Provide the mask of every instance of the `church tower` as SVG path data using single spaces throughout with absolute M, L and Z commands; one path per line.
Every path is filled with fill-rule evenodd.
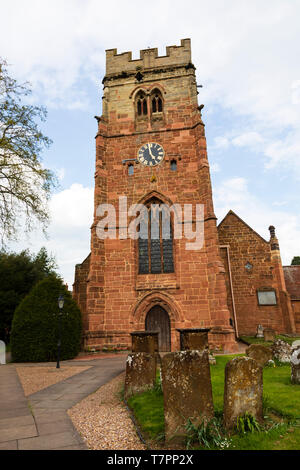
M 167 46 L 165 56 L 159 56 L 156 48 L 141 50 L 139 59 L 133 60 L 130 52 L 118 54 L 116 49 L 106 50 L 106 73 L 104 78 L 102 116 L 97 118 L 94 222 L 91 228 L 91 254 L 82 265 L 77 265 L 74 287 L 74 295 L 82 309 L 84 317 L 85 344 L 97 348 L 127 348 L 131 345 L 130 332 L 147 329 L 159 331 L 160 351 L 179 350 L 179 328 L 210 328 L 209 337 L 210 347 L 235 352 L 236 346 L 233 324 L 228 307 L 223 265 L 221 260 L 213 202 L 204 128 L 201 116 L 202 106 L 198 106 L 195 68 L 191 61 L 191 39 L 183 39 L 180 46 Z M 151 204 L 181 207 L 188 205 L 194 209 L 183 221 L 196 231 L 197 223 L 204 225 L 204 243 L 199 249 L 187 249 L 187 237 L 175 238 L 174 233 L 180 221 L 171 216 L 169 240 L 165 240 L 161 234 L 161 215 L 158 224 L 157 238 L 134 239 L 128 235 L 127 228 L 134 218 L 128 210 L 134 204 L 143 204 L 147 209 L 151 223 Z M 99 222 L 103 217 L 103 203 L 115 208 L 115 223 L 109 225 L 106 239 L 99 237 Z M 205 209 L 201 216 L 195 210 L 197 203 Z

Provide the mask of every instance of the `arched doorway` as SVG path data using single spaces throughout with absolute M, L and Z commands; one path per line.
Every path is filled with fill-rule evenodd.
M 165 309 L 159 305 L 155 305 L 157 306 L 152 307 L 147 314 L 145 322 L 145 330 L 154 331 L 158 331 L 159 333 L 158 337 L 159 345 L 159 351 L 170 351 L 171 347 L 170 325 L 170 321 L 169 316 Z

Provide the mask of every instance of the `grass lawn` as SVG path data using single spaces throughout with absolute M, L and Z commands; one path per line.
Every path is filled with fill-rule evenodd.
M 274 343 L 272 342 L 263 340 L 265 339 L 263 338 L 257 338 L 254 336 L 247 336 L 243 335 L 240 339 L 244 341 L 247 344 L 261 344 L 266 346 L 270 346 Z M 300 336 L 290 337 L 283 335 L 276 335 L 276 339 L 280 339 L 290 344 L 291 345 L 294 341 L 299 340 L 300 340 Z
M 268 431 L 255 432 L 242 435 L 234 434 L 230 436 L 230 445 L 229 449 L 244 450 L 300 450 L 300 386 L 290 384 L 290 364 L 278 366 L 274 368 L 270 367 L 264 368 L 264 403 L 265 427 Z M 161 440 L 164 430 L 163 396 L 159 388 L 130 398 L 127 402 L 133 411 L 146 440 Z M 217 365 L 211 366 L 211 374 L 215 414 L 220 417 L 223 411 L 224 375 L 225 364 L 236 355 L 230 356 L 216 356 Z

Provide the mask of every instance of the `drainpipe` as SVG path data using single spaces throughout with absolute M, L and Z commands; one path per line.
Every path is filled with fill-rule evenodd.
M 229 250 L 230 246 L 228 245 L 221 245 L 220 248 L 226 248 L 228 267 L 229 278 L 230 284 L 230 288 L 232 301 L 233 313 L 234 319 L 235 333 L 237 338 L 239 337 L 237 321 L 235 303 L 233 289 L 232 278 L 231 271 L 231 267 L 229 254 Z

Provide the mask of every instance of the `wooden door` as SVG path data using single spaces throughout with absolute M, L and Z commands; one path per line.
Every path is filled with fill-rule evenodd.
M 159 351 L 170 351 L 171 347 L 170 330 L 170 321 L 168 313 L 160 306 L 158 305 L 151 308 L 148 313 L 146 317 L 145 326 L 146 331 L 158 331 L 159 333 L 158 337 L 159 347 Z

